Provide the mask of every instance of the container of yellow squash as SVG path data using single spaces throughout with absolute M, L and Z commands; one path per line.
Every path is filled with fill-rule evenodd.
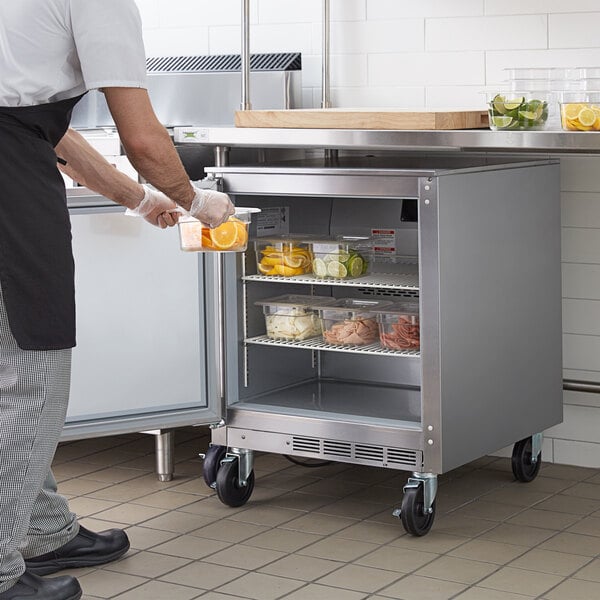
M 312 263 L 307 242 L 300 238 L 292 237 L 277 237 L 275 238 L 260 238 L 254 242 L 255 246 L 257 267 L 257 273 L 268 276 L 290 277 L 312 273 Z

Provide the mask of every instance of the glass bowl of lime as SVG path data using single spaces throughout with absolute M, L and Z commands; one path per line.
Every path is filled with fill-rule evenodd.
M 494 93 L 488 96 L 489 127 L 493 130 L 541 130 L 546 127 L 550 113 L 556 100 L 553 98 L 553 94 L 547 91 L 511 91 Z

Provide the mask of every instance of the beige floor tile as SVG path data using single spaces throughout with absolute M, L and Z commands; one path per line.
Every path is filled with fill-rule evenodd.
M 596 517 L 587 517 L 570 526 L 567 531 L 586 535 L 600 536 L 600 518 Z
M 450 535 L 466 537 L 475 537 L 497 526 L 497 522 L 491 521 L 484 519 L 473 518 L 465 514 L 461 515 L 455 514 L 448 514 L 435 518 L 433 526 L 436 531 Z
M 487 562 L 482 562 L 473 560 L 469 560 L 448 556 L 442 556 L 429 563 L 414 573 L 416 575 L 467 584 L 473 584 L 489 575 L 497 569 L 497 565 Z
M 71 510 L 81 517 L 94 516 L 101 512 L 120 505 L 119 503 L 105 500 L 100 500 L 92 498 L 85 496 L 87 497 L 80 497 L 72 499 L 69 503 Z
M 324 538 L 315 534 L 276 528 L 274 528 L 247 539 L 242 543 L 246 546 L 270 549 L 286 552 L 294 552 Z
M 229 542 L 241 542 L 268 530 L 268 527 L 247 523 L 237 522 L 226 519 L 223 519 L 212 523 L 204 527 L 198 528 L 190 533 L 195 536 Z
M 72 479 L 65 481 L 60 484 L 60 492 L 62 495 L 75 496 L 83 496 L 94 492 L 100 489 L 107 487 L 106 483 L 79 478 L 77 479 Z
M 297 472 L 287 473 L 276 473 L 262 477 L 257 480 L 257 486 L 269 487 L 289 491 L 304 489 L 307 485 L 318 483 L 320 479 L 302 472 Z
M 144 525 L 151 528 L 158 529 L 180 533 L 188 533 L 215 522 L 215 518 L 189 514 L 177 511 L 172 511 L 145 521 Z
M 131 526 L 133 527 L 128 527 L 126 531 L 129 537 L 132 548 L 142 550 L 148 549 L 159 545 L 168 541 L 169 540 L 178 536 L 178 533 L 170 532 L 137 526 Z
M 480 538 L 497 542 L 525 546 L 531 548 L 543 542 L 552 536 L 556 535 L 556 531 L 519 525 L 504 523 L 482 534 Z
M 205 600 L 247 600 L 238 596 L 234 596 L 227 594 L 222 594 L 218 592 L 211 591 L 202 594 L 198 599 Z
M 155 578 L 182 567 L 190 562 L 190 559 L 169 556 L 148 551 L 141 551 L 131 556 L 129 554 L 124 558 L 106 565 L 105 570 L 125 574 L 149 578 Z
M 492 563 L 499 565 L 505 564 L 528 551 L 527 547 L 503 543 L 480 539 L 475 539 L 466 543 L 451 550 L 448 555 L 469 560 L 474 560 Z
M 544 595 L 544 599 L 551 600 L 595 600 L 600 597 L 600 583 L 573 579 L 569 579 L 559 585 L 549 592 Z
M 122 504 L 100 512 L 93 515 L 97 518 L 105 520 L 112 520 L 125 523 L 129 525 L 135 525 L 149 521 L 164 514 L 173 515 L 165 509 L 161 509 L 145 506 L 130 504 Z
M 248 505 L 237 508 L 233 508 L 225 505 L 220 501 L 216 495 L 207 497 L 193 496 L 184 493 L 174 492 L 178 495 L 189 499 L 189 503 L 177 509 L 182 513 L 196 514 L 217 519 L 224 518 L 229 518 L 235 514 L 248 509 Z
M 118 600 L 193 600 L 199 597 L 199 595 L 204 593 L 197 589 L 174 584 L 157 581 L 151 581 L 137 588 L 119 595 Z
M 484 499 L 482 500 L 476 500 L 452 512 L 451 516 L 460 515 L 468 518 L 473 517 L 495 521 L 503 521 L 518 513 L 522 508 L 514 505 L 488 501 Z
M 118 594 L 121 594 L 131 589 L 147 583 L 147 579 L 140 577 L 126 574 L 116 573 L 110 573 L 110 577 L 102 569 L 88 574 L 78 577 L 79 582 L 85 594 L 89 594 L 101 598 L 112 598 Z
M 287 555 L 279 551 L 248 547 L 242 547 L 240 544 L 232 547 L 222 550 L 204 558 L 205 562 L 235 567 L 247 570 L 256 570 Z
M 111 466 L 103 469 L 99 469 L 82 477 L 82 479 L 97 482 L 109 484 L 115 484 L 129 481 L 142 476 L 144 473 L 138 470 L 127 469 L 116 466 Z
M 231 567 L 227 567 L 201 562 L 194 562 L 163 576 L 157 579 L 166 582 L 173 583 L 207 590 L 216 588 L 244 575 L 247 571 Z
M 509 566 L 530 571 L 536 571 L 558 575 L 566 576 L 573 573 L 589 562 L 589 558 L 567 553 L 536 549 L 533 549 L 511 562 Z
M 400 573 L 409 573 L 436 559 L 439 555 L 428 552 L 422 552 L 415 550 L 396 547 L 389 545 L 379 548 L 370 554 L 356 560 L 356 564 L 393 571 Z
M 365 489 L 367 486 L 353 482 L 343 481 L 330 479 L 320 480 L 305 486 L 302 489 L 303 492 L 319 495 L 324 495 L 336 498 L 340 498 L 355 494 Z
M 404 600 L 447 600 L 453 597 L 460 592 L 465 589 L 466 585 L 412 575 L 408 575 L 395 583 L 379 592 L 381 596 L 394 598 Z
M 272 575 L 305 581 L 313 581 L 342 567 L 344 563 L 326 559 L 294 554 L 283 557 L 279 560 L 260 569 L 260 572 Z
M 339 538 L 363 541 L 378 544 L 385 544 L 395 540 L 404 534 L 404 529 L 398 526 L 392 528 L 389 525 L 366 520 L 357 523 L 334 533 L 332 535 Z
M 509 592 L 482 588 L 475 586 L 456 596 L 454 600 L 525 600 L 533 598 L 535 596 L 528 596 L 520 594 L 509 593 Z
M 569 553 L 593 557 L 600 555 L 600 538 L 593 536 L 564 532 L 562 532 L 539 545 L 540 549 Z
M 214 491 L 207 486 L 202 477 L 198 477 L 184 481 L 175 481 L 170 489 L 174 492 L 188 494 L 196 496 L 206 497 L 214 494 Z
M 540 475 L 544 477 L 549 477 L 559 479 L 575 480 L 580 481 L 586 479 L 588 479 L 597 473 L 594 469 L 564 465 L 547 463 L 543 462 L 541 468 Z
M 572 525 L 580 519 L 580 516 L 562 512 L 558 512 L 547 510 L 539 510 L 535 508 L 531 508 L 524 511 L 507 520 L 508 523 L 519 525 L 525 525 L 547 529 L 562 530 Z
M 577 572 L 574 576 L 576 578 L 600 583 L 600 558 L 591 561 L 584 567 Z
M 578 515 L 588 515 L 600 509 L 600 501 L 598 500 L 583 498 L 561 494 L 557 494 L 539 503 L 535 507 L 536 509 L 547 510 L 562 512 Z
M 135 500 L 134 503 L 139 505 L 172 510 L 180 508 L 194 502 L 194 499 L 184 494 L 166 490 L 164 491 L 155 492 L 145 496 L 143 496 Z
M 286 596 L 284 600 L 362 600 L 368 597 L 365 593 L 345 590 L 314 584 L 310 584 Z
M 73 462 L 64 463 L 53 466 L 53 472 L 56 480 L 60 485 L 63 481 L 77 477 L 87 476 L 86 478 L 92 479 L 91 474 L 98 470 L 98 466 L 72 461 Z
M 251 506 L 246 510 L 233 514 L 229 518 L 234 521 L 238 521 L 274 527 L 287 523 L 305 515 L 306 513 L 301 511 L 267 506 Z
M 341 530 L 349 526 L 357 523 L 357 520 L 316 513 L 310 513 L 288 522 L 283 525 L 282 528 L 296 530 L 304 532 L 313 533 L 324 535 L 328 535 Z
M 223 593 L 227 593 L 244 597 L 253 600 L 275 600 L 303 586 L 303 582 L 260 573 L 250 573 L 237 580 L 222 586 L 217 590 Z
M 356 565 L 347 565 L 321 578 L 318 583 L 325 585 L 362 592 L 368 592 L 373 593 L 389 585 L 400 578 L 403 575 L 389 571 Z
M 381 511 L 381 506 L 366 502 L 361 502 L 354 499 L 353 496 L 351 496 L 318 508 L 314 512 L 336 516 L 346 517 L 356 519 L 366 519 Z
M 269 501 L 269 505 L 290 509 L 304 511 L 311 511 L 322 506 L 331 503 L 332 499 L 330 496 L 318 495 L 305 493 L 301 491 L 297 492 L 293 492 L 281 493 L 280 489 L 279 492 L 273 499 Z
M 378 545 L 354 540 L 344 540 L 341 544 L 339 538 L 329 537 L 297 551 L 298 554 L 346 562 L 350 562 L 370 553 L 378 548 Z
M 529 483 L 526 487 L 520 484 L 515 484 L 506 486 L 491 492 L 482 497 L 482 500 L 512 505 L 522 507 L 530 506 L 548 499 L 554 493 L 543 491 L 532 491 L 529 487 Z
M 151 551 L 168 555 L 197 560 L 223 550 L 231 545 L 231 543 L 207 539 L 189 535 L 181 535 L 164 543 L 153 547 Z
M 564 490 L 562 493 L 566 495 L 571 496 L 596 500 L 600 500 L 600 485 L 584 482 L 580 482 Z
M 549 574 L 536 572 L 535 574 L 530 571 L 508 567 L 504 567 L 478 583 L 479 587 L 495 589 L 496 590 L 535 596 L 542 595 L 562 581 L 563 577 Z
M 402 496 L 402 488 L 392 488 L 380 485 L 378 486 L 368 486 L 352 494 L 352 499 L 354 500 L 376 504 L 382 504 L 386 506 L 392 506 L 397 504 L 401 504 Z

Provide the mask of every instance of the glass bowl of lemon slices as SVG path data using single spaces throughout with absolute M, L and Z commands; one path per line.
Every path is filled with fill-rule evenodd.
M 545 128 L 553 102 L 552 94 L 547 91 L 511 91 L 507 92 L 493 93 L 488 96 L 489 127 L 493 130 L 540 130 Z
M 188 215 L 180 217 L 178 222 L 181 250 L 189 252 L 243 252 L 247 249 L 248 241 L 248 232 L 252 214 L 260 211 L 260 209 L 252 208 L 236 207 L 235 212 L 226 222 L 215 228 L 210 228 L 200 221 Z
M 561 125 L 564 130 L 571 131 L 600 131 L 600 92 L 587 92 L 582 94 L 563 94 L 562 100 L 560 104 Z
M 291 277 L 311 273 L 311 259 L 307 242 L 295 237 L 280 236 L 271 238 L 260 238 L 254 242 L 256 254 L 257 268 L 257 273 L 262 275 L 271 276 Z

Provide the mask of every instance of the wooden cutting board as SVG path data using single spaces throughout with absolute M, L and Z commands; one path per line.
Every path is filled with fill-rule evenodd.
M 389 109 L 340 109 L 333 109 L 256 110 L 235 111 L 235 126 L 240 127 L 263 128 L 349 129 L 398 130 L 440 130 L 488 128 L 488 115 L 486 110 L 441 110 L 421 111 Z

